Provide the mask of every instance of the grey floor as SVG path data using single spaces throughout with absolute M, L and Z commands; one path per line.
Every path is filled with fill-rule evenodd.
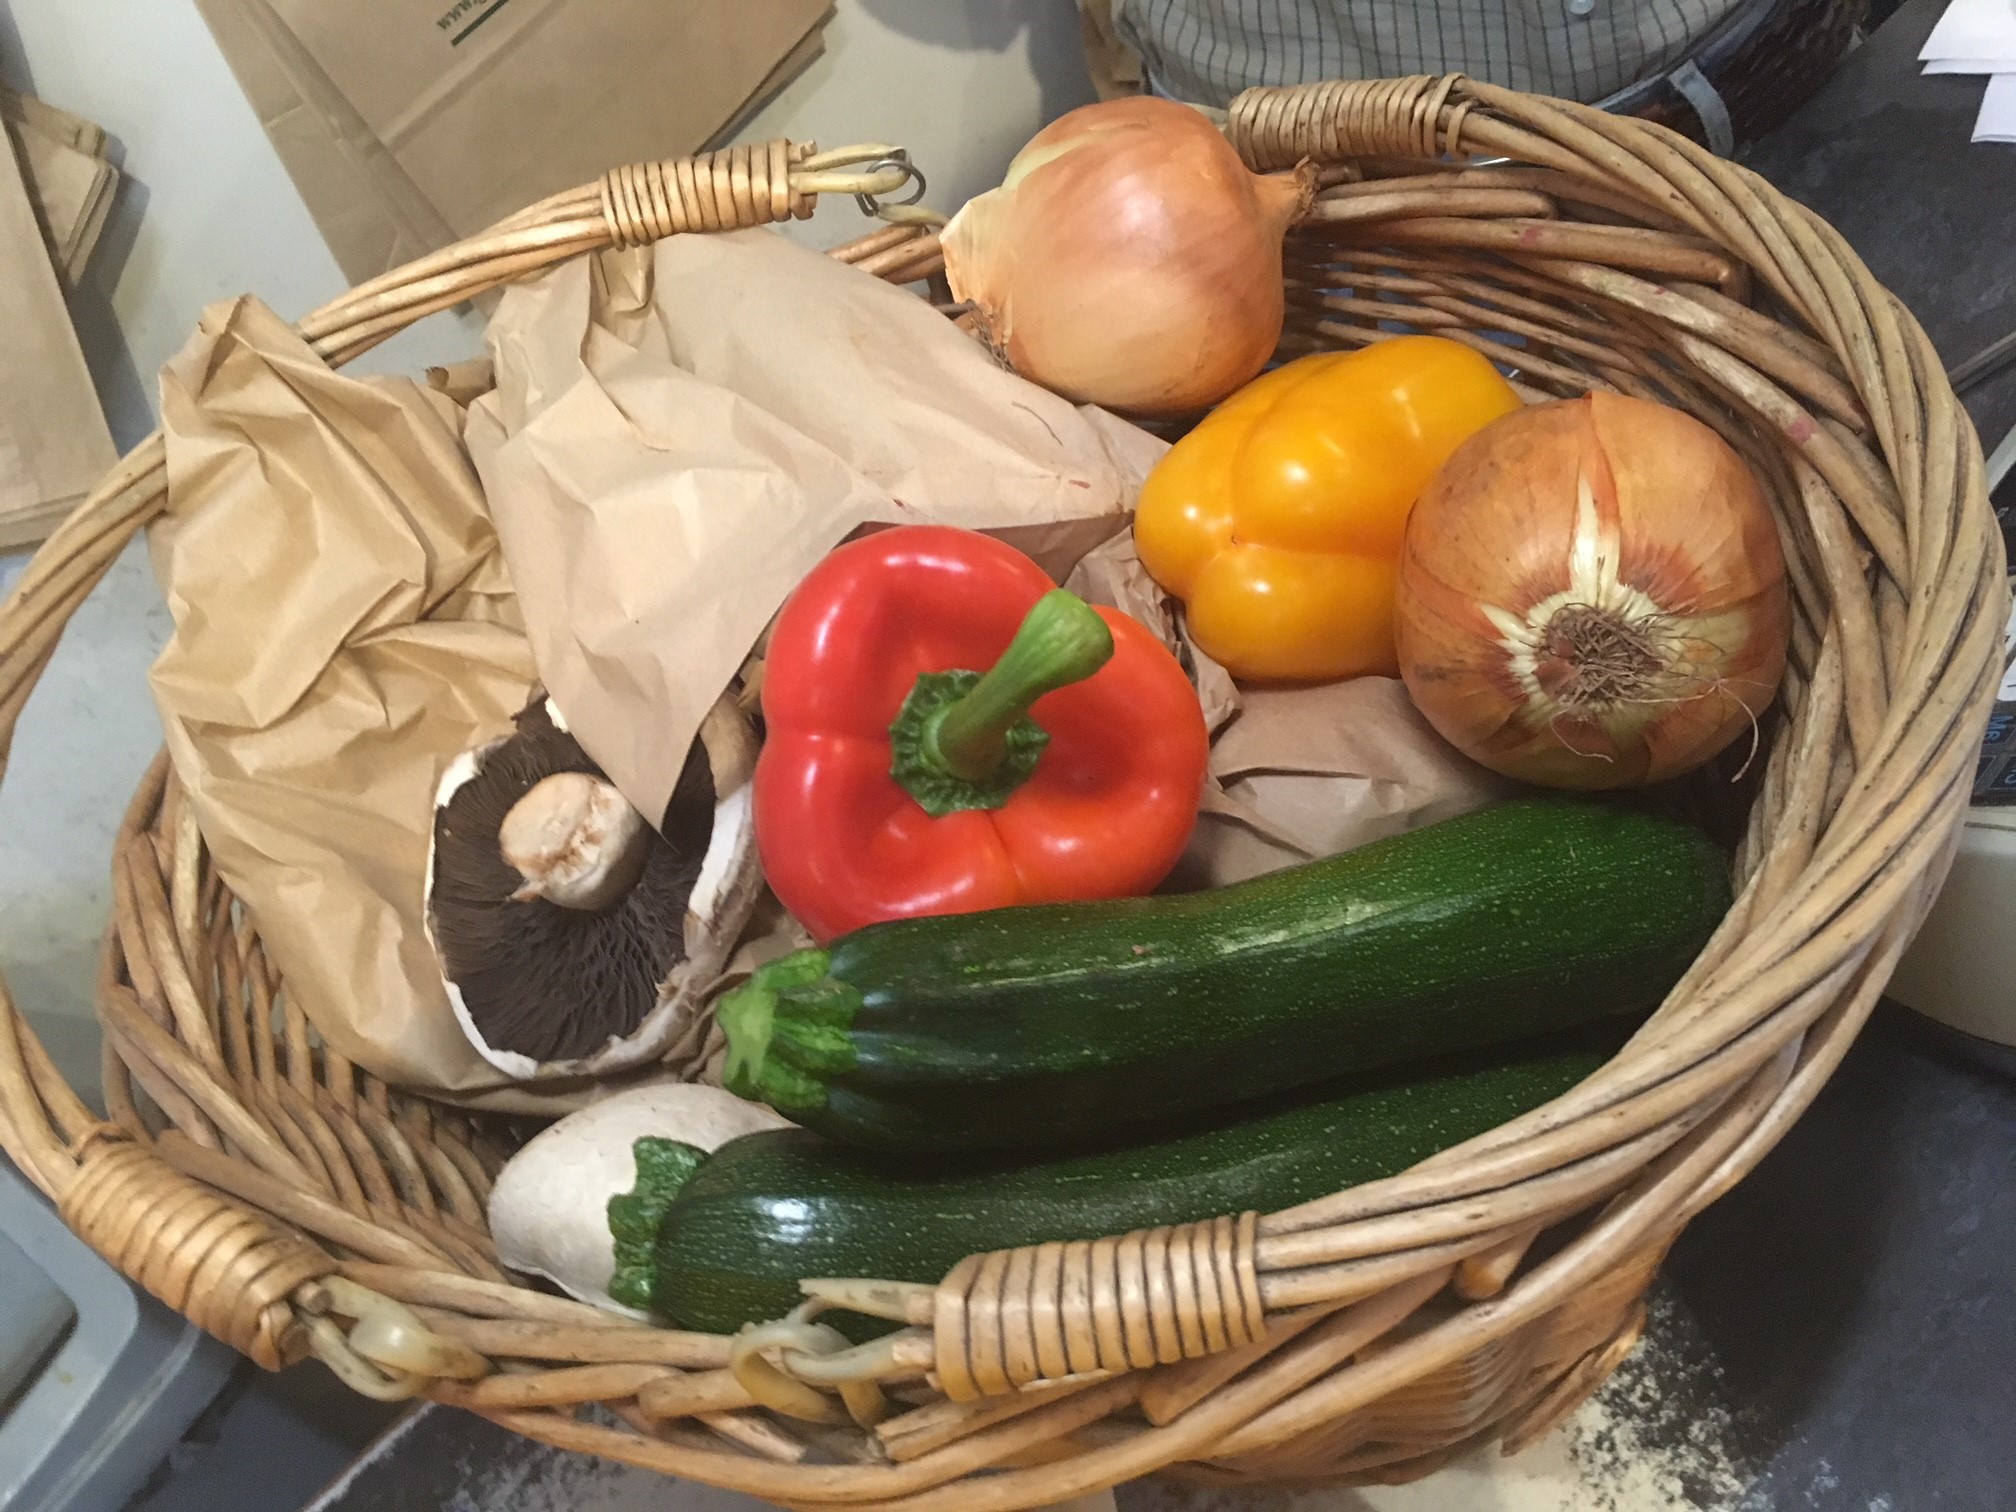
M 406 1409 L 373 1403 L 346 1389 L 319 1366 L 309 1365 L 272 1376 L 248 1364 L 240 1367 L 230 1386 L 146 1487 L 129 1504 L 126 1512 L 297 1512 L 320 1494 L 358 1454 L 395 1423 Z

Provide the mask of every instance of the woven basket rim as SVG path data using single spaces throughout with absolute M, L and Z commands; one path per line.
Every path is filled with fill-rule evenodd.
M 466 1404 L 527 1435 L 794 1504 L 1012 1512 L 1177 1463 L 1220 1476 L 1389 1475 L 1486 1436 L 1529 1437 L 1599 1384 L 1643 1319 L 1638 1297 L 1674 1233 L 1757 1162 L 1816 1093 L 1865 1019 L 1949 863 L 1998 666 L 2007 590 L 1976 439 L 1923 332 L 1831 227 L 1745 170 L 1654 124 L 1448 76 L 1250 90 L 1233 103 L 1226 134 L 1256 171 L 1314 161 L 1379 169 L 1379 214 L 1335 174 L 1318 251 L 1293 254 L 1416 301 L 1398 306 L 1518 366 L 1541 389 L 1639 385 L 1723 423 L 1768 483 L 1788 535 L 1798 622 L 1784 718 L 1739 857 L 1737 905 L 1665 1006 L 1612 1063 L 1562 1099 L 1402 1174 L 1281 1213 L 1105 1245 L 1225 1267 L 1220 1299 L 1179 1297 L 1185 1328 L 1220 1341 L 1183 1364 L 1122 1342 L 1098 1358 L 1113 1374 L 1002 1399 L 1028 1375 L 1004 1363 L 1034 1307 L 1026 1262 L 975 1258 L 938 1286 L 903 1290 L 916 1352 L 950 1396 L 882 1426 L 809 1428 L 790 1414 L 806 1387 L 764 1381 L 720 1339 L 640 1328 L 511 1284 L 486 1252 L 480 1197 L 496 1164 L 478 1132 L 309 1048 L 309 1026 L 282 995 L 283 1028 L 239 1042 L 247 1014 L 273 1016 L 278 980 L 203 857 L 192 813 L 158 763 L 121 832 L 118 915 L 101 982 L 111 1120 L 100 1120 L 63 1082 L 0 986 L 0 1144 L 122 1272 L 270 1368 L 313 1350 L 360 1388 Z M 806 215 L 829 170 L 809 146 L 779 143 L 624 169 L 349 292 L 298 327 L 332 366 L 470 295 L 600 248 Z M 131 452 L 40 551 L 0 613 L 0 743 L 12 731 L 64 625 L 129 539 L 166 505 L 159 433 Z M 902 283 L 939 266 L 935 232 L 893 226 L 837 254 Z M 440 1345 L 435 1367 L 404 1376 L 340 1323 L 382 1306 L 393 1323 Z M 1295 302 L 1289 339 L 1318 344 L 1378 339 L 1364 315 L 1328 297 Z M 1486 1419 L 1456 1422 L 1428 1388 L 1485 1360 L 1508 1374 Z M 1539 1262 L 1520 1263 L 1539 1227 L 1593 1211 L 1578 1234 Z M 1547 339 L 1524 355 L 1495 338 L 1524 319 Z M 1568 220 L 1520 212 L 1537 195 L 1590 213 Z M 1114 1302 L 1146 1338 L 1154 1300 Z M 577 1419 L 586 1402 L 609 1403 L 623 1430 Z M 139 1116 L 140 1093 L 175 1126 L 155 1138 Z M 1088 1307 L 1050 1309 L 1064 1332 L 1092 1326 Z

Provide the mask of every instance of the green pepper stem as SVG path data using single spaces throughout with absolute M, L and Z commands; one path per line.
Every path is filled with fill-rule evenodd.
M 953 776 L 972 782 L 986 782 L 1000 772 L 1008 756 L 1007 733 L 1041 696 L 1092 676 L 1113 656 L 1114 644 L 1109 626 L 1088 604 L 1069 592 L 1058 588 L 1038 599 L 1002 656 L 964 696 L 932 713 L 922 734 L 924 759 Z

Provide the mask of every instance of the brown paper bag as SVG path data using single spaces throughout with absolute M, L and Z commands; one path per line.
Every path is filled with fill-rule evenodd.
M 342 97 L 329 85 L 312 58 L 264 0 L 196 0 L 198 8 L 344 275 L 358 284 L 452 242 L 456 234 Z
M 651 249 L 575 261 L 507 292 L 489 328 L 497 388 L 471 408 L 468 433 L 546 685 L 584 746 L 643 814 L 662 814 L 698 723 L 791 590 L 823 555 L 863 524 L 934 522 L 997 530 L 1061 577 L 1087 549 L 1121 529 L 1141 477 L 1166 448 L 1146 432 L 1090 407 L 1078 408 L 1008 372 L 923 300 L 766 230 L 673 238 Z
M 583 183 L 620 162 L 680 155 L 699 148 L 733 118 L 771 72 L 829 12 L 830 0 L 426 0 L 353 0 L 336 7 L 319 0 L 270 0 L 275 13 L 457 234 L 469 235 L 541 197 Z
M 73 328 L 58 276 L 15 152 L 0 148 L 0 342 L 0 550 L 18 547 L 43 538 L 112 467 L 117 455 Z
M 1398 678 L 1367 677 L 1294 690 L 1242 688 L 1240 711 L 1213 742 L 1211 784 L 1193 841 L 1170 881 L 1178 888 L 1216 887 L 1341 852 L 1486 806 L 1516 792 L 1516 785 L 1467 759 L 1441 739 L 1419 713 Z
M 110 140 L 104 129 L 87 119 L 35 97 L 0 86 L 0 119 L 27 127 L 47 138 L 95 157 L 106 157 Z
M 1157 632 L 1190 670 L 1214 736 L 1208 783 L 1196 833 L 1168 883 L 1178 891 L 1214 887 L 1335 854 L 1484 806 L 1516 792 L 1517 786 L 1469 760 L 1446 743 L 1421 716 L 1398 679 L 1372 677 L 1290 690 L 1241 687 L 1185 637 L 1177 607 L 1142 568 L 1129 532 L 1118 535 L 1086 556 L 1066 585 L 1090 601 L 1118 607 Z
M 336 7 L 305 0 L 198 0 L 199 6 L 347 276 L 359 281 L 491 223 L 550 193 L 585 183 L 620 162 L 692 153 L 719 136 L 814 57 L 831 0 L 673 0 L 598 0 L 593 4 L 550 0 L 360 0 Z
M 266 306 L 245 298 L 207 310 L 195 337 L 161 376 L 170 508 L 150 532 L 156 565 L 176 628 L 151 677 L 173 760 L 221 874 L 247 906 L 293 997 L 325 1039 L 357 1063 L 398 1084 L 468 1096 L 504 1083 L 467 1043 L 449 1009 L 421 917 L 434 791 L 445 766 L 462 750 L 507 730 L 535 677 L 513 597 L 449 399 L 404 379 L 340 377 Z M 511 1092 L 501 1106 L 539 1105 Z
M 66 281 L 73 285 L 81 278 L 116 197 L 119 174 L 106 158 L 105 133 L 92 123 L 33 98 L 0 88 L 0 117 L 17 158 L 53 262 Z

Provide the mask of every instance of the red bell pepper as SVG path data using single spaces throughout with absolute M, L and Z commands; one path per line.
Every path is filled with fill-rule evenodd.
M 757 838 L 766 874 L 778 897 L 820 941 L 882 919 L 1143 893 L 1158 883 L 1179 858 L 1195 825 L 1209 744 L 1199 701 L 1175 657 L 1145 628 L 1114 609 L 1094 609 L 1057 588 L 1030 558 L 989 536 L 949 527 L 890 528 L 837 549 L 806 577 L 779 615 L 770 644 L 762 693 L 767 732 L 755 779 Z

